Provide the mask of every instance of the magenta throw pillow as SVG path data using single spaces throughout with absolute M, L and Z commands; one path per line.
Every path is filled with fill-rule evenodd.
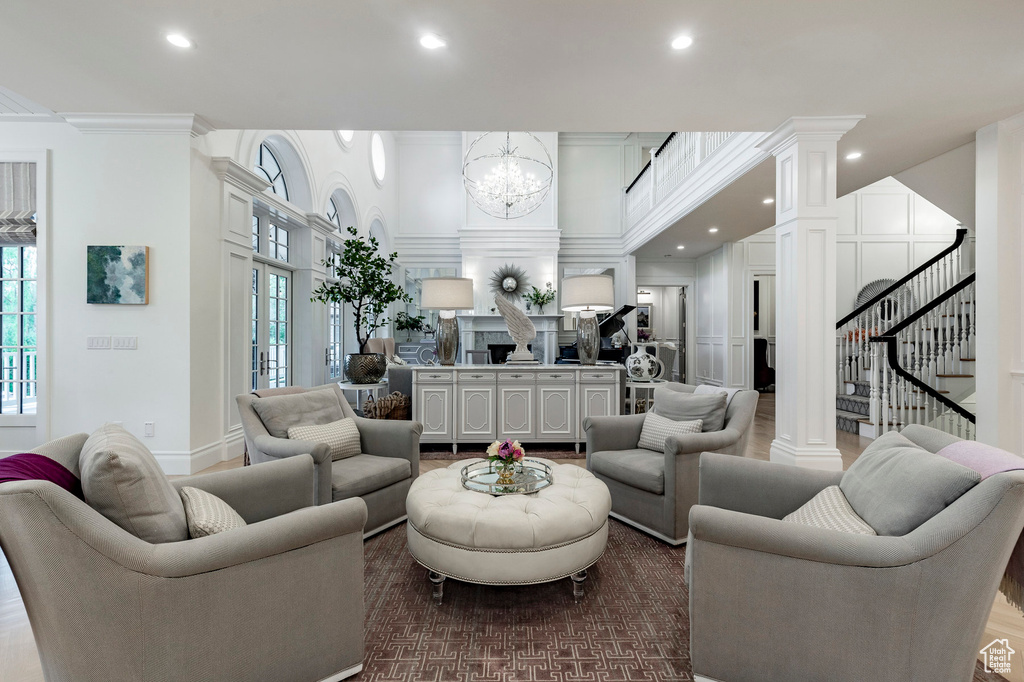
M 1024 470 L 1024 459 L 1001 449 L 975 441 L 963 440 L 951 444 L 939 450 L 936 454 L 976 471 L 985 479 L 995 474 L 1015 470 Z
M 84 499 L 80 480 L 71 472 L 59 463 L 43 455 L 32 453 L 22 453 L 0 459 L 0 484 L 14 481 L 43 480 L 52 482 L 71 493 L 80 499 Z

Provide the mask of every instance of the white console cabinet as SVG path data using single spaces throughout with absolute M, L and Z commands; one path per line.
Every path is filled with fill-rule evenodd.
M 620 387 L 624 369 L 620 366 L 538 365 L 461 365 L 452 367 L 413 367 L 413 418 L 424 424 L 421 442 L 451 442 L 455 452 L 458 443 L 488 443 L 496 439 L 511 439 L 523 442 L 562 442 L 580 444 L 586 438 L 581 424 L 586 417 L 618 414 L 622 399 Z

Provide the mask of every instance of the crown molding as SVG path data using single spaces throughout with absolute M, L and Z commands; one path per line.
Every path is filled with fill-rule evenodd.
M 238 163 L 229 157 L 214 157 L 211 161 L 211 165 L 219 178 L 232 185 L 255 196 L 263 193 L 271 185 L 266 180 Z
M 305 217 L 310 228 L 314 229 L 324 234 L 325 236 L 338 238 L 338 227 L 323 216 L 315 213 L 308 213 Z
M 70 112 L 59 114 L 65 121 L 82 132 L 88 134 L 100 133 L 109 134 L 188 134 L 194 137 L 205 134 L 215 128 L 204 119 L 193 114 L 118 114 Z
M 756 144 L 757 148 L 775 155 L 793 144 L 796 140 L 801 138 L 837 141 L 860 121 L 866 117 L 862 115 L 848 115 L 846 116 L 792 117 L 766 136 Z

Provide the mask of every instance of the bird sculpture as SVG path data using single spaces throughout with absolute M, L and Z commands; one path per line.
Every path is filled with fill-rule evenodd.
M 529 342 L 536 337 L 536 330 L 535 326 L 525 313 L 501 295 L 497 295 L 494 300 L 500 313 L 505 320 L 509 333 L 516 345 L 515 351 L 510 353 L 506 362 L 510 364 L 533 364 L 537 363 L 528 347 Z

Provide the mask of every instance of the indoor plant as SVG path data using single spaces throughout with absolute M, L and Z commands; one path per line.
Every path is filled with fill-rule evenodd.
M 362 353 L 366 343 L 376 330 L 387 325 L 388 319 L 385 315 L 393 302 L 412 302 L 411 298 L 390 276 L 397 257 L 395 252 L 384 256 L 380 254 L 378 241 L 373 237 L 360 237 L 355 227 L 348 227 L 347 232 L 352 236 L 344 241 L 342 252 L 332 260 L 324 260 L 323 264 L 334 273 L 335 280 L 322 283 L 314 292 L 311 300 L 323 302 L 342 302 L 352 305 L 354 316 L 354 326 L 360 352 L 345 355 L 345 374 L 352 383 L 377 383 L 386 371 L 386 359 L 379 353 Z
M 411 341 L 411 332 L 418 332 L 423 330 L 425 318 L 421 315 L 413 316 L 408 315 L 405 311 L 400 311 L 396 314 L 395 321 L 395 329 L 401 331 L 406 331 L 406 342 Z
M 552 287 L 552 283 L 547 282 L 545 290 L 541 290 L 534 286 L 531 287 L 531 291 L 523 295 L 526 301 L 538 307 L 538 313 L 543 315 L 543 307 L 547 304 L 552 302 L 555 298 L 556 291 Z
M 488 461 L 492 462 L 499 476 L 497 483 L 507 485 L 514 484 L 513 476 L 516 470 L 517 465 L 521 466 L 526 453 L 519 442 L 507 439 L 503 441 L 495 441 L 488 447 L 486 452 Z

